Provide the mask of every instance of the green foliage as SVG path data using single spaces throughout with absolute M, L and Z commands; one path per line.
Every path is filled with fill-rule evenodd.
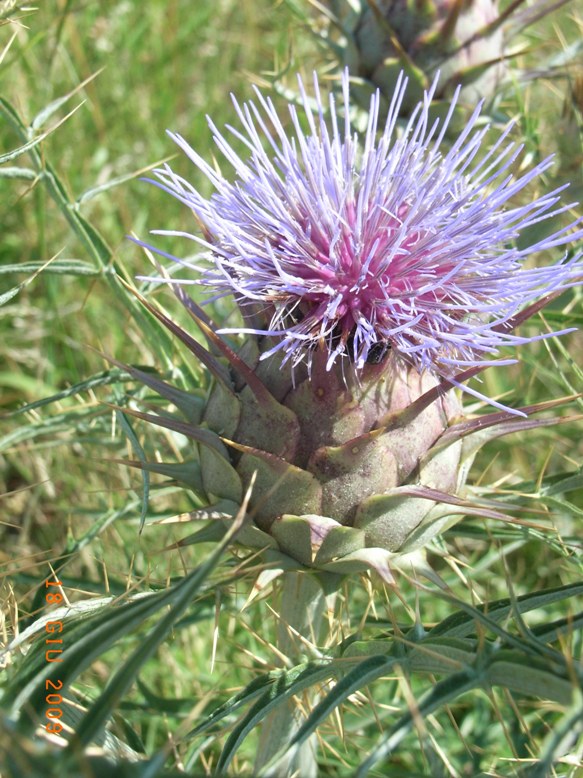
M 170 428 L 155 428 L 140 421 L 137 405 L 165 413 L 156 394 L 163 386 L 179 387 L 169 399 L 194 423 L 206 399 L 199 365 L 128 287 L 132 286 L 199 337 L 167 290 L 135 278 L 150 272 L 146 256 L 124 237 L 158 227 L 190 229 L 170 200 L 137 179 L 154 163 L 175 153 L 163 130 L 183 132 L 205 158 L 213 156 L 205 113 L 221 125 L 233 117 L 227 93 L 249 94 L 249 72 L 269 82 L 320 60 L 289 8 L 263 0 L 81 3 L 77 0 L 31 5 L 6 1 L 0 3 L 0 187 L 2 206 L 0 253 L 0 539 L 3 663 L 0 697 L 0 771 L 5 776 L 152 776 L 252 774 L 258 726 L 285 699 L 303 704 L 316 691 L 319 700 L 288 742 L 291 750 L 318 734 L 321 775 L 462 776 L 576 776 L 581 768 L 582 701 L 581 524 L 583 519 L 581 397 L 545 411 L 549 418 L 569 417 L 568 423 L 520 433 L 487 446 L 473 468 L 472 483 L 493 484 L 480 498 L 503 519 L 468 519 L 432 546 L 432 577 L 423 583 L 404 566 L 393 589 L 357 577 L 342 584 L 325 644 L 306 647 L 307 661 L 283 663 L 276 649 L 277 585 L 270 580 L 281 558 L 266 567 L 253 555 L 215 543 L 225 532 L 221 523 L 205 524 L 195 543 L 182 525 L 198 516 L 200 475 L 193 463 L 192 443 Z M 577 79 L 570 77 L 518 85 L 499 106 L 500 117 L 517 115 L 531 157 L 559 150 L 554 186 L 571 176 L 579 189 L 581 149 Z M 555 342 L 525 348 L 520 366 L 485 373 L 486 392 L 534 404 L 581 392 L 580 332 Z M 557 19 L 565 40 L 548 27 L 532 27 L 525 67 L 535 66 L 539 49 L 559 63 L 582 23 L 565 12 Z M 65 681 L 62 736 L 46 737 L 46 682 L 50 678 Z M 580 290 L 556 300 L 544 315 L 553 328 L 581 326 Z M 63 620 L 63 663 L 46 663 L 47 621 Z M 61 580 L 58 604 L 47 603 L 45 581 Z M 230 309 L 219 301 L 214 312 L 223 319 Z M 105 365 L 99 351 L 119 361 Z

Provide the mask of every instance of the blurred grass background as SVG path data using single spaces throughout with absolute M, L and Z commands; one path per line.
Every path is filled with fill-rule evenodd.
M 275 73 L 329 69 L 329 61 L 289 6 L 268 0 L 60 1 L 34 8 L 19 2 L 0 26 L 0 93 L 35 134 L 48 133 L 38 146 L 40 169 L 26 153 L 0 165 L 0 300 L 0 543 L 4 642 L 25 626 L 41 606 L 34 593 L 50 572 L 49 565 L 74 551 L 63 578 L 71 600 L 106 594 L 118 596 L 164 586 L 197 564 L 201 551 L 188 548 L 169 553 L 161 550 L 186 533 L 172 526 L 149 526 L 139 535 L 142 476 L 109 460 L 135 457 L 108 402 L 120 400 L 124 386 L 115 376 L 68 398 L 67 389 L 110 369 L 94 348 L 127 363 L 155 366 L 191 389 L 198 370 L 173 345 L 153 344 L 135 322 L 122 295 L 113 292 L 113 268 L 128 280 L 149 272 L 143 253 L 125 238 L 134 233 L 145 239 L 149 228 L 190 229 L 184 208 L 138 178 L 151 166 L 176 154 L 164 130 L 181 132 L 205 159 L 213 155 L 206 113 L 220 126 L 234 119 L 229 93 L 249 97 L 251 81 L 269 85 Z M 581 421 L 490 444 L 474 466 L 474 481 L 496 484 L 497 498 L 523 502 L 524 518 L 551 521 L 557 529 L 545 540 L 517 529 L 477 522 L 452 532 L 435 565 L 461 599 L 480 601 L 506 596 L 510 586 L 518 594 L 580 580 L 580 567 L 582 427 Z M 133 746 L 130 729 L 147 754 L 170 743 L 169 763 L 181 766 L 185 751 L 173 740 L 177 724 L 248 683 L 250 674 L 273 663 L 269 603 L 262 600 L 240 614 L 254 580 L 251 574 L 205 598 L 203 607 L 163 645 L 119 710 L 115 733 Z M 574 198 L 583 191 L 581 135 L 581 63 L 561 78 L 538 78 L 508 90 L 498 108 L 500 117 L 517 117 L 530 163 L 556 151 L 554 177 L 541 183 L 549 188 L 571 178 Z M 493 703 L 478 694 L 432 720 L 441 748 L 455 766 L 447 775 L 478 775 L 487 762 L 490 775 L 518 775 L 518 767 L 503 761 L 533 752 L 547 733 L 555 711 L 529 704 L 532 717 L 520 732 L 508 733 L 504 721 L 512 700 L 500 693 L 493 706 L 498 723 L 481 709 Z M 487 392 L 510 395 L 514 404 L 533 403 L 583 391 L 582 333 L 521 349 L 521 367 L 487 371 Z M 413 585 L 402 579 L 402 603 L 391 592 L 358 587 L 344 591 L 338 631 L 357 628 L 367 614 L 378 617 L 377 625 L 414 623 L 416 606 L 425 625 L 447 616 L 447 604 L 428 597 L 418 602 Z M 391 709 L 394 691 L 383 682 L 354 696 L 345 715 L 345 751 L 339 751 L 338 720 L 325 725 L 327 775 L 350 775 L 356 759 L 352 746 L 365 751 L 379 732 L 373 719 Z M 582 34 L 581 8 L 574 2 L 531 31 L 515 67 L 532 68 L 561 53 Z M 104 267 L 91 257 L 40 173 L 50 164 L 64 187 L 71 211 L 82 215 L 102 236 L 108 248 Z M 141 638 L 133 632 L 85 673 L 76 690 L 91 699 L 102 689 L 116 664 Z M 195 507 L 188 496 L 154 476 L 149 516 L 158 518 Z M 136 424 L 140 445 L 152 455 L 170 461 L 185 454 L 182 440 Z M 580 290 L 562 297 L 545 316 L 553 328 L 583 324 Z M 533 502 L 540 478 L 577 476 L 568 507 L 551 499 Z M 435 759 L 413 749 L 396 759 L 391 775 L 431 775 Z M 0 156 L 23 144 L 4 114 L 0 121 Z M 8 415 L 18 407 L 62 393 L 60 400 L 22 415 Z M 232 773 L 245 774 L 252 758 L 252 743 L 242 749 Z M 55 99 L 74 93 L 45 120 L 41 114 Z M 214 646 L 213 623 L 222 606 L 218 644 Z M 184 160 L 172 162 L 186 176 L 196 175 Z M 581 401 L 573 401 L 565 413 L 581 413 Z M 214 746 L 210 746 L 199 764 L 210 765 Z M 581 653 L 581 637 L 572 642 L 568 650 Z M 156 295 L 172 310 L 170 293 Z
M 55 126 L 75 106 L 80 109 L 46 138 L 41 147 L 42 160 L 49 160 L 66 188 L 72 208 L 78 208 L 99 231 L 129 279 L 148 270 L 142 254 L 125 237 L 132 232 L 145 237 L 149 228 L 183 224 L 183 217 L 160 193 L 137 178 L 156 162 L 176 154 L 164 131 L 171 128 L 199 141 L 200 152 L 209 158 L 211 150 L 205 115 L 211 113 L 220 124 L 231 116 L 229 92 L 248 90 L 248 73 L 273 68 L 275 52 L 287 51 L 290 17 L 284 8 L 245 2 L 198 3 L 154 2 L 145 7 L 139 2 L 67 3 L 48 4 L 2 27 L 5 50 L 2 66 L 3 94 L 28 124 L 51 102 L 77 89 L 80 83 L 102 71 L 81 89 L 50 120 L 45 130 Z M 65 276 L 43 273 L 1 311 L 3 366 L 0 376 L 3 408 L 9 409 L 54 393 L 86 379 L 104 368 L 103 360 L 87 347 L 99 348 L 121 360 L 151 363 L 140 332 L 129 324 L 127 307 L 114 298 L 104 274 L 94 267 L 88 276 Z M 78 448 L 68 436 L 49 434 L 47 440 L 21 449 L 3 461 L 4 491 L 14 493 L 13 499 L 22 518 L 17 531 L 20 541 L 33 538 L 42 550 L 64 539 L 67 517 L 78 516 L 82 505 L 94 511 L 96 499 L 104 504 L 124 500 L 129 481 L 113 467 L 86 460 L 104 453 Z M 1 263 L 25 266 L 25 273 L 1 277 L 7 290 L 25 279 L 27 263 L 70 258 L 91 261 L 41 180 L 19 180 L 0 178 L 3 205 Z M 7 123 L 2 124 L 2 151 L 21 145 Z M 73 400 L 59 407 L 76 406 Z

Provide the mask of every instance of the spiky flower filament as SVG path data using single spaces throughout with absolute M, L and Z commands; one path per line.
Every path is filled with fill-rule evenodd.
M 310 359 L 315 348 L 328 349 L 327 369 L 345 358 L 360 371 L 381 344 L 389 347 L 419 370 L 451 379 L 467 368 L 490 365 L 500 348 L 550 336 L 546 333 L 525 338 L 511 333 L 504 324 L 540 296 L 579 284 L 583 275 L 580 253 L 551 267 L 524 267 L 531 254 L 567 244 L 583 236 L 578 221 L 525 247 L 517 248 L 516 239 L 535 224 L 565 212 L 571 206 L 559 204 L 560 188 L 521 205 L 513 205 L 515 196 L 551 166 L 550 157 L 517 178 L 510 172 L 522 147 L 509 140 L 510 127 L 506 128 L 484 154 L 488 127 L 479 127 L 480 106 L 449 150 L 443 140 L 455 106 L 455 97 L 443 122 L 430 120 L 430 106 L 437 79 L 401 132 L 397 121 L 407 81 L 400 78 L 384 127 L 379 126 L 379 94 L 373 96 L 363 144 L 350 126 L 349 77 L 343 74 L 343 104 L 340 110 L 331 95 L 327 111 L 314 78 L 315 108 L 300 83 L 303 117 L 292 103 L 288 106 L 293 133 L 288 132 L 271 102 L 256 89 L 257 103 L 234 104 L 244 131 L 228 128 L 249 150 L 248 160 L 240 158 L 221 132 L 210 122 L 216 145 L 235 171 L 234 183 L 212 168 L 178 135 L 172 136 L 217 190 L 208 200 L 167 166 L 157 172 L 158 184 L 193 209 L 206 237 L 188 236 L 208 249 L 211 269 L 188 263 L 197 274 L 182 281 L 207 286 L 218 296 L 233 294 L 242 309 L 257 312 L 251 325 L 221 330 L 272 336 L 275 344 L 261 358 L 281 351 L 293 366 Z

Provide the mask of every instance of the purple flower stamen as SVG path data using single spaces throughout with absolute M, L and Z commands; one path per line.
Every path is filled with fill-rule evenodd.
M 291 103 L 288 107 L 291 128 L 285 127 L 269 98 L 256 89 L 257 103 L 234 104 L 242 129 L 226 129 L 248 149 L 248 158 L 243 160 L 209 119 L 216 145 L 235 173 L 233 182 L 205 162 L 178 134 L 169 134 L 216 188 L 208 200 L 167 165 L 156 171 L 156 184 L 190 207 L 202 225 L 204 237 L 188 236 L 206 248 L 212 265 L 206 270 L 186 261 L 181 263 L 201 273 L 194 281 L 213 290 L 215 298 L 232 293 L 240 306 L 260 307 L 266 314 L 264 327 L 231 327 L 220 332 L 249 332 L 279 338 L 263 358 L 283 349 L 285 360 L 296 366 L 318 348 L 328 348 L 328 370 L 340 359 L 348 359 L 359 371 L 384 343 L 418 368 L 452 380 L 463 369 L 492 364 L 500 348 L 549 337 L 548 333 L 527 337 L 515 336 L 500 326 L 538 297 L 582 283 L 581 252 L 552 266 L 528 268 L 523 265 L 529 255 L 568 244 L 583 237 L 582 218 L 525 248 L 516 248 L 516 239 L 528 227 L 566 211 L 571 205 L 558 205 L 561 188 L 519 206 L 512 199 L 552 165 L 550 157 L 517 178 L 510 171 L 522 148 L 508 139 L 510 126 L 503 131 L 486 154 L 481 153 L 489 128 L 478 128 L 480 105 L 450 150 L 440 150 L 458 97 L 456 93 L 445 121 L 430 123 L 429 110 L 437 79 L 401 133 L 396 128 L 407 79 L 399 79 L 384 127 L 379 127 L 379 93 L 373 94 L 363 145 L 350 128 L 349 76 L 345 71 L 342 81 L 343 106 L 340 114 L 331 95 L 327 111 L 314 77 L 314 99 L 310 100 L 299 78 L 302 114 Z

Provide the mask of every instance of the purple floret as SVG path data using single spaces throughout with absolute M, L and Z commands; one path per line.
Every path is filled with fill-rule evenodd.
M 479 127 L 480 105 L 476 109 L 466 127 L 449 150 L 440 148 L 457 99 L 457 92 L 445 121 L 430 122 L 429 111 L 437 80 L 401 131 L 396 124 L 407 81 L 400 78 L 383 128 L 379 128 L 379 93 L 372 97 L 367 129 L 362 144 L 350 128 L 349 77 L 343 74 L 343 104 L 339 112 L 331 95 L 327 111 L 314 78 L 315 99 L 309 99 L 299 79 L 302 110 L 289 103 L 286 126 L 270 101 L 256 89 L 256 103 L 234 104 L 242 129 L 226 128 L 249 149 L 243 160 L 209 119 L 216 145 L 235 171 L 230 180 L 202 159 L 180 135 L 170 134 L 216 189 L 208 199 L 167 165 L 156 171 L 157 184 L 191 208 L 202 225 L 203 236 L 164 231 L 156 234 L 184 235 L 206 248 L 211 268 L 177 260 L 197 274 L 182 281 L 211 287 L 214 298 L 233 293 L 241 308 L 263 313 L 264 323 L 221 330 L 275 336 L 274 346 L 264 357 L 281 350 L 292 365 L 308 360 L 316 347 L 328 349 L 328 368 L 345 357 L 359 369 L 386 345 L 417 367 L 454 381 L 456 374 L 471 367 L 491 364 L 500 347 L 525 343 L 549 336 L 520 337 L 504 329 L 504 324 L 531 302 L 545 295 L 583 282 L 581 252 L 550 267 L 525 268 L 525 261 L 531 254 L 571 243 L 583 237 L 579 220 L 524 248 L 515 247 L 522 230 L 571 208 L 558 202 L 563 187 L 519 206 L 515 196 L 552 165 L 550 157 L 517 178 L 510 173 L 522 147 L 509 140 L 509 126 L 484 154 L 488 127 Z M 499 365 L 513 360 L 495 360 Z

